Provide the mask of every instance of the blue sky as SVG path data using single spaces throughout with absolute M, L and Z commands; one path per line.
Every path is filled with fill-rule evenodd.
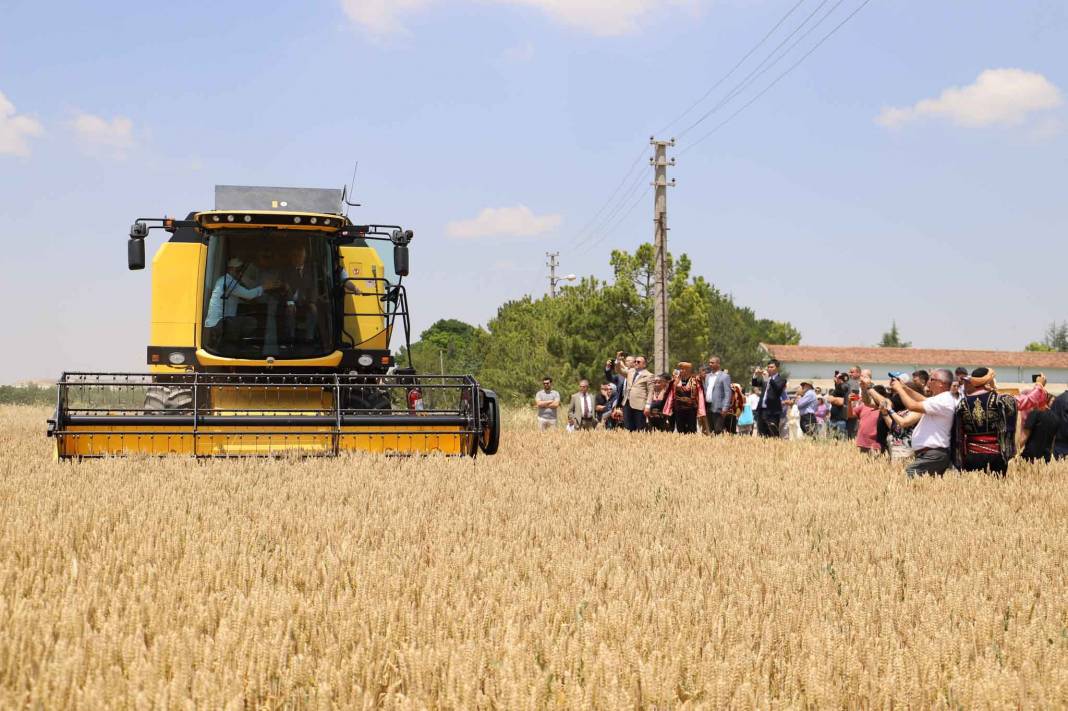
M 0 228 L 7 253 L 0 288 L 8 321 L 0 361 L 5 380 L 54 376 L 64 369 L 142 369 L 148 330 L 149 274 L 126 271 L 124 241 L 132 218 L 210 208 L 216 183 L 338 187 L 349 180 L 354 160 L 360 163 L 355 221 L 399 222 L 415 230 L 409 291 L 416 331 L 445 316 L 484 324 L 504 300 L 545 291 L 545 251 L 559 251 L 564 272 L 608 277 L 607 252 L 652 239 L 652 199 L 641 196 L 650 175 L 645 158 L 628 174 L 652 133 L 664 128 L 741 58 L 798 0 L 326 0 L 273 6 L 258 3 L 3 3 L 0 7 Z M 803 0 L 777 33 L 688 119 L 714 105 L 811 11 L 834 13 L 774 69 L 679 141 L 669 200 L 671 251 L 689 253 L 698 272 L 764 317 L 789 320 L 815 345 L 872 344 L 893 320 L 916 346 L 1018 348 L 1039 337 L 1048 321 L 1068 318 L 1064 278 L 1068 152 L 1068 7 L 1062 1 L 874 0 L 794 71 L 706 141 L 693 142 L 753 96 L 864 0 Z M 613 221 L 596 220 L 593 238 L 582 230 L 624 177 L 623 202 Z

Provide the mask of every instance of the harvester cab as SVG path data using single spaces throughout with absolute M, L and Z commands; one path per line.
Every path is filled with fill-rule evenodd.
M 408 300 L 402 280 L 409 274 L 409 246 L 414 234 L 398 225 L 353 224 L 343 212 L 344 191 L 325 189 L 217 186 L 215 209 L 190 213 L 184 218 L 137 218 L 128 233 L 128 268 L 145 269 L 145 243 L 154 229 L 170 235 L 152 258 L 151 331 L 145 373 L 64 373 L 58 383 L 56 411 L 48 426 L 60 458 L 136 454 L 217 457 L 286 453 L 334 455 L 351 450 L 397 453 L 494 454 L 499 444 L 500 417 L 496 394 L 479 386 L 471 375 L 422 375 L 411 368 Z M 399 368 L 389 346 L 399 325 L 409 360 Z

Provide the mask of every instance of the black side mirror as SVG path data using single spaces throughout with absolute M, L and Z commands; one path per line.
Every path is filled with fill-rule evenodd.
M 391 235 L 390 238 L 394 245 L 394 270 L 397 275 L 402 277 L 409 275 L 409 254 L 408 245 L 414 236 L 412 230 L 405 230 L 395 229 Z
M 405 244 L 395 244 L 394 249 L 394 270 L 397 276 L 407 276 L 409 273 L 409 247 Z
M 131 238 L 128 242 L 128 266 L 130 270 L 142 270 L 145 266 L 145 246 L 143 238 Z

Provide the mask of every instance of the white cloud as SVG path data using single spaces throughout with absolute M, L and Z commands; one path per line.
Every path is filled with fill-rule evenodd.
M 701 0 L 483 0 L 488 3 L 536 8 L 555 21 L 601 36 L 613 36 L 631 33 L 638 29 L 641 19 L 652 11 L 665 6 L 680 6 L 696 9 Z M 433 1 L 444 2 L 448 0 L 341 0 L 344 12 L 353 21 L 373 34 L 382 35 L 404 32 L 403 18 L 423 9 Z
M 404 33 L 405 29 L 401 21 L 403 17 L 421 9 L 429 4 L 430 0 L 342 0 L 342 8 L 349 19 L 375 35 L 384 35 Z
M 475 218 L 450 222 L 446 227 L 446 234 L 451 237 L 462 238 L 501 237 L 527 237 L 539 235 L 553 230 L 560 225 L 562 219 L 559 214 L 552 214 L 537 216 L 525 205 L 521 204 L 513 207 L 483 208 Z
M 14 104 L 10 102 L 4 94 L 0 91 L 0 155 L 28 156 L 30 152 L 29 139 L 43 134 L 43 126 L 36 120 L 30 117 L 16 113 Z
M 136 145 L 132 121 L 122 116 L 117 116 L 109 121 L 101 117 L 87 113 L 79 113 L 69 124 L 87 154 L 123 160 Z
M 614 36 L 632 33 L 638 29 L 640 20 L 653 10 L 666 6 L 686 6 L 696 8 L 697 0 L 492 0 L 497 3 L 531 7 L 541 10 L 555 21 L 601 36 Z
M 514 63 L 527 63 L 534 59 L 535 49 L 533 43 L 528 40 L 520 44 L 506 49 L 503 53 L 503 57 L 506 61 Z
M 1064 101 L 1059 89 L 1041 74 L 1010 68 L 984 70 L 972 84 L 962 87 L 951 87 L 944 90 L 938 98 L 924 99 L 909 107 L 885 107 L 876 119 L 877 123 L 888 128 L 896 128 L 909 122 L 931 117 L 945 119 L 956 125 L 965 127 L 1008 126 L 1022 124 L 1031 113 L 1059 107 Z

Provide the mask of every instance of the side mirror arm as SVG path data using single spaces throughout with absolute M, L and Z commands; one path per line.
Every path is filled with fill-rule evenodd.
M 137 218 L 130 228 L 128 246 L 128 269 L 133 270 L 140 270 L 145 268 L 145 250 L 144 241 L 148 236 L 151 229 L 163 229 L 171 232 L 175 231 L 174 218 Z

